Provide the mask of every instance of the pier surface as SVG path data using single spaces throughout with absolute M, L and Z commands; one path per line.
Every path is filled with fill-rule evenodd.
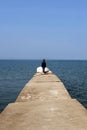
M 14 103 L 9 104 L 0 115 L 0 130 L 87 130 L 87 111 L 76 99 L 72 99 L 67 91 L 65 87 L 59 78 L 55 75 L 51 73 L 46 74 L 36 73 L 33 77 L 25 86 L 19 95 L 17 99 Z

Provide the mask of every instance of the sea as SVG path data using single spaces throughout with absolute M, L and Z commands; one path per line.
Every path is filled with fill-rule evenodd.
M 11 103 L 15 102 L 19 94 L 23 88 L 25 84 L 29 81 L 36 72 L 36 68 L 40 66 L 42 61 L 40 60 L 0 60 L 0 112 L 3 111 L 8 104 Z M 47 66 L 51 71 L 59 77 L 64 84 L 69 93 L 74 100 L 74 98 L 77 99 L 86 109 L 87 107 L 87 61 L 85 60 L 46 60 Z

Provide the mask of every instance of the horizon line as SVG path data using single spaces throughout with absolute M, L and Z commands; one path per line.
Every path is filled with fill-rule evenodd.
M 27 59 L 29 58 L 24 59 L 20 58 L 21 59 L 17 58 L 19 59 L 13 58 L 2 58 L 4 59 L 1 58 L 0 60 L 42 60 L 43 58 L 39 59 L 41 58 L 33 59 L 35 58 L 30 59 L 32 58 Z M 83 61 L 87 61 L 87 59 L 54 59 L 46 58 L 48 59 L 45 58 L 47 60 L 65 60 L 72 61 L 70 60 L 77 61 L 75 60 Z

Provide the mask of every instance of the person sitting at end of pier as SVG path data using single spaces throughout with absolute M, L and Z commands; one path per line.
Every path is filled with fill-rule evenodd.
M 41 65 L 43 69 L 43 73 L 47 73 L 45 71 L 46 66 L 46 62 L 44 58 Z

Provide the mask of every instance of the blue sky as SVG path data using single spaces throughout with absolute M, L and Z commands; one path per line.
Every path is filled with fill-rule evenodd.
M 0 2 L 0 59 L 44 59 L 42 58 L 51 59 L 87 59 L 87 0 L 13 0 L 15 1 L 9 0 L 3 0 L 1 1 Z

